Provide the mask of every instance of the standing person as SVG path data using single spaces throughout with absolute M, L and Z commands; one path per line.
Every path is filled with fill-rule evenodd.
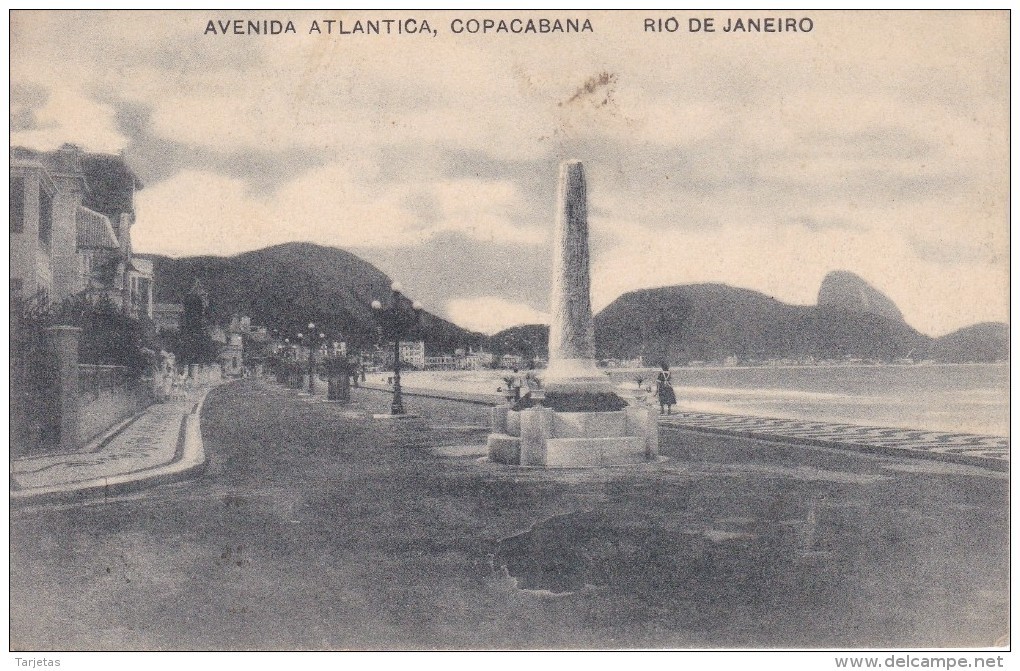
M 526 372 L 520 372 L 517 380 L 518 394 L 518 404 L 523 407 L 530 407 L 532 377 L 530 373 Z
M 661 365 L 661 370 L 658 374 L 657 379 L 657 394 L 660 405 L 660 414 L 670 415 L 672 406 L 676 404 L 676 396 L 670 381 L 671 375 L 668 364 L 664 362 Z
M 511 396 L 511 403 L 516 406 L 520 402 L 522 390 L 523 381 L 519 373 L 518 368 L 514 367 L 512 370 L 512 375 L 509 384 L 509 388 Z

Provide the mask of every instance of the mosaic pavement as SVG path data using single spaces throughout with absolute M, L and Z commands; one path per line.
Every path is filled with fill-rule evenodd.
M 948 461 L 1009 468 L 1009 439 L 1004 437 L 834 423 L 697 412 L 680 412 L 659 420 L 663 426 L 789 442 L 804 443 L 820 446 L 843 447 L 892 454 L 906 452 L 922 452 L 931 458 L 941 458 Z
M 168 464 L 177 457 L 183 438 L 182 420 L 194 407 L 202 392 L 193 392 L 187 399 L 152 405 L 142 414 L 106 439 L 94 441 L 77 453 L 42 455 L 22 458 L 12 461 L 11 479 L 18 487 L 26 489 L 74 484 L 100 478 L 133 473 Z

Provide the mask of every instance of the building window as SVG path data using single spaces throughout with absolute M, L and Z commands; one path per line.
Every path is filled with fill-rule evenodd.
M 43 244 L 46 249 L 50 249 L 52 231 L 53 209 L 53 197 L 44 189 L 40 187 L 39 200 L 39 239 Z
M 10 209 L 9 207 L 10 225 L 10 233 L 22 233 L 24 224 L 24 187 L 25 181 L 23 177 L 19 176 L 10 176 L 9 193 Z

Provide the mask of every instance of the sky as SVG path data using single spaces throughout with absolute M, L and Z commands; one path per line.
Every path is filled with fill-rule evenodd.
M 709 281 L 753 289 L 791 304 L 813 304 L 827 271 L 853 271 L 894 300 L 913 327 L 934 337 L 977 322 L 1008 321 L 1009 45 L 1007 12 L 633 12 L 321 12 L 13 12 L 11 16 L 11 143 L 46 150 L 70 141 L 92 152 L 122 153 L 143 181 L 132 242 L 137 253 L 230 255 L 292 240 L 345 248 L 380 267 L 431 311 L 480 332 L 547 320 L 558 164 L 567 159 L 583 160 L 588 180 L 593 304 L 597 311 L 628 290 Z M 577 34 L 454 34 L 451 22 L 472 19 L 589 19 L 594 31 Z M 435 35 L 308 34 L 312 21 L 384 19 L 426 19 Z M 810 17 L 812 31 L 753 34 L 721 31 L 728 17 Z M 209 20 L 270 19 L 294 22 L 296 35 L 225 35 L 206 32 Z M 645 32 L 644 19 L 678 18 L 678 32 Z M 689 20 L 714 16 L 717 32 L 688 32 Z

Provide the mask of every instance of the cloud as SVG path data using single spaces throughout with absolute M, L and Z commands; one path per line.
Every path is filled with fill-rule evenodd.
M 908 323 L 924 333 L 936 336 L 976 322 L 1001 320 L 1008 312 L 1008 272 L 1002 264 L 987 262 L 987 255 L 966 264 L 963 251 L 949 265 L 942 259 L 933 259 L 927 248 L 920 251 L 908 226 L 903 225 L 904 235 L 889 235 L 885 226 L 865 229 L 808 226 L 800 222 L 774 221 L 757 228 L 728 224 L 709 231 L 660 231 L 622 220 L 601 223 L 595 234 L 614 235 L 617 242 L 593 257 L 593 307 L 598 311 L 621 294 L 640 288 L 702 282 L 715 282 L 755 289 L 790 304 L 814 304 L 824 275 L 834 269 L 848 269 L 866 278 L 898 304 Z M 933 213 L 924 221 L 939 229 L 938 218 L 954 219 L 959 212 Z M 887 227 L 902 223 L 884 212 Z M 974 245 L 959 238 L 961 250 L 974 250 Z M 954 248 L 954 243 L 942 239 L 940 247 Z
M 434 230 L 459 232 L 473 238 L 492 242 L 529 245 L 541 243 L 546 238 L 546 230 L 536 226 L 516 224 L 514 215 L 523 199 L 514 183 L 506 180 L 490 181 L 471 179 L 459 179 L 436 182 L 423 187 L 434 197 L 438 210 L 437 216 L 440 220 Z
M 49 151 L 55 149 L 65 142 L 71 142 L 86 147 L 91 151 L 111 153 L 119 152 L 127 144 L 127 138 L 118 131 L 113 108 L 72 90 L 61 88 L 47 90 L 36 88 L 38 95 L 45 97 L 45 103 L 29 108 L 12 109 L 12 127 L 17 114 L 23 121 L 18 128 L 11 128 L 11 144 Z
M 48 90 L 42 86 L 30 84 L 12 84 L 10 91 L 10 131 L 34 130 L 38 128 L 39 124 L 36 113 L 46 102 L 49 96 Z
M 183 171 L 171 179 L 140 191 L 136 197 L 138 221 L 132 230 L 132 246 L 139 252 L 156 252 L 178 256 L 207 254 L 230 255 L 250 248 L 247 244 L 268 245 L 291 239 L 284 228 L 274 224 L 271 214 L 248 197 L 246 184 L 242 181 L 208 172 Z
M 186 254 L 211 253 L 229 255 L 289 240 L 300 240 L 352 249 L 420 245 L 436 237 L 453 233 L 491 244 L 534 245 L 546 239 L 544 229 L 517 225 L 509 214 L 520 208 L 521 196 L 511 183 L 464 179 L 410 184 L 375 181 L 377 167 L 370 162 L 354 160 L 347 163 L 332 163 L 306 171 L 273 192 L 254 193 L 243 180 L 203 170 L 187 170 L 142 191 L 138 195 L 140 216 L 133 235 L 135 247 L 140 251 Z M 430 207 L 417 207 L 417 203 L 428 203 Z
M 118 130 L 129 139 L 123 151 L 125 158 L 147 186 L 152 186 L 185 170 L 204 171 L 244 180 L 253 193 L 271 193 L 287 182 L 313 168 L 322 166 L 335 158 L 326 148 L 316 151 L 287 147 L 275 151 L 265 148 L 246 148 L 229 151 L 218 151 L 193 146 L 153 134 L 150 106 L 126 101 L 118 96 L 111 96 L 106 100 L 115 108 Z
M 497 296 L 484 296 L 466 299 L 456 299 L 448 301 L 446 305 L 446 314 L 456 323 L 466 328 L 491 335 L 506 328 L 524 324 L 549 323 L 550 319 L 548 314 L 537 310 L 527 303 L 511 302 Z
M 1003 12 L 942 13 L 814 12 L 815 32 L 692 40 L 678 50 L 675 36 L 636 33 L 627 16 L 589 12 L 597 32 L 574 39 L 453 37 L 445 29 L 449 14 L 428 15 L 442 33 L 438 38 L 363 39 L 301 35 L 273 38 L 202 35 L 209 12 L 15 12 L 11 16 L 12 142 L 46 149 L 73 141 L 93 151 L 123 151 L 146 179 L 135 243 L 147 252 L 230 253 L 295 238 L 346 247 L 378 260 L 435 305 L 487 296 L 541 308 L 546 300 L 556 166 L 564 158 L 581 158 L 588 169 L 598 303 L 629 289 L 675 282 L 721 281 L 771 293 L 787 301 L 812 302 L 823 273 L 839 267 L 862 273 L 895 299 L 916 326 L 933 333 L 970 322 L 1008 317 L 1009 20 Z M 367 18 L 368 12 L 334 11 L 329 18 Z M 280 18 L 280 13 L 233 12 L 246 18 Z M 298 22 L 323 15 L 287 11 Z
M 545 307 L 549 292 L 552 254 L 547 245 L 529 246 L 498 244 L 472 238 L 456 232 L 439 233 L 415 246 L 369 247 L 357 249 L 358 255 L 375 265 L 392 277 L 403 282 L 410 296 L 421 301 L 431 310 L 452 319 L 445 311 L 447 302 L 453 298 L 473 298 L 496 295 L 512 303 L 526 303 L 540 310 Z

